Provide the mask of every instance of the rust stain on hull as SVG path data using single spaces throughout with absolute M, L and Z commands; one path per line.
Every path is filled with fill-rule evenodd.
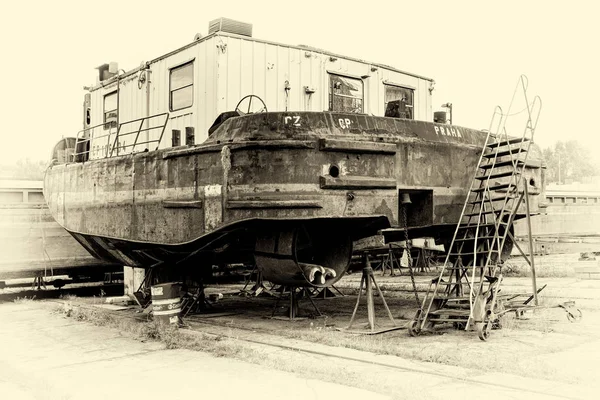
M 253 252 L 257 237 L 270 237 L 265 232 L 289 232 L 301 236 L 302 226 L 352 240 L 371 235 L 380 229 L 399 225 L 399 194 L 405 192 L 412 192 L 413 202 L 418 204 L 409 220 L 413 227 L 429 226 L 432 232 L 439 226 L 456 223 L 486 136 L 483 132 L 459 127 L 441 129 L 439 124 L 418 121 L 335 113 L 294 113 L 295 124 L 287 124 L 289 113 L 278 112 L 249 115 L 227 120 L 202 145 L 176 148 L 49 167 L 45 180 L 45 195 L 54 218 L 92 251 L 102 254 L 103 258 L 134 266 L 150 266 L 160 260 L 178 262 L 202 254 L 211 254 L 203 262 L 208 263 L 218 256 L 233 262 L 243 262 Z M 542 183 L 540 168 L 526 172 Z M 538 149 L 529 159 L 541 158 Z M 280 239 L 263 239 L 273 243 Z M 308 266 L 315 263 L 302 259 Z

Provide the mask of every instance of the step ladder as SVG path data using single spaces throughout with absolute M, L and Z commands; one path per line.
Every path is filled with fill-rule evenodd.
M 474 326 L 481 340 L 486 340 L 497 319 L 495 315 L 498 292 L 502 277 L 502 263 L 509 255 L 511 246 L 505 246 L 507 240 L 514 240 L 512 224 L 518 218 L 530 218 L 527 182 L 523 175 L 541 109 L 541 99 L 536 96 L 531 104 L 527 98 L 527 78 L 521 75 L 507 113 L 503 113 L 499 106 L 495 109 L 475 173 L 440 274 L 431 283 L 414 320 L 409 323 L 409 332 L 413 337 L 437 324 L 452 323 L 455 328 L 467 330 Z M 524 129 L 521 137 L 510 137 L 507 132 L 507 121 L 516 114 L 524 119 Z M 513 114 L 511 112 L 518 92 L 522 92 L 525 108 Z M 527 205 L 525 214 L 519 211 L 524 199 Z

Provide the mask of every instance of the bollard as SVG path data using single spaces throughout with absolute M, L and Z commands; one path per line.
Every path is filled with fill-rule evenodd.
M 173 129 L 172 132 L 172 147 L 177 147 L 181 145 L 181 131 L 176 129 Z
M 186 139 L 186 145 L 191 146 L 195 144 L 195 132 L 194 127 L 185 127 Z

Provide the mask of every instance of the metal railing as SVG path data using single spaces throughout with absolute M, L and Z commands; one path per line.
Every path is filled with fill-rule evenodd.
M 90 149 L 89 149 L 92 139 L 96 141 L 104 137 L 107 137 L 107 150 L 108 148 L 108 142 L 110 141 L 110 137 L 113 133 L 109 130 L 109 132 L 103 135 L 97 136 L 94 135 L 95 129 L 99 127 L 103 127 L 107 124 L 103 123 L 92 127 L 86 128 L 78 132 L 76 138 L 74 157 L 74 161 L 78 162 L 87 160 L 89 157 Z
M 119 124 L 115 133 L 111 127 L 106 134 L 95 136 L 95 128 L 110 126 L 113 123 L 107 122 L 84 129 L 78 132 L 75 145 L 74 161 L 78 162 L 85 161 L 89 159 L 90 152 L 104 151 L 103 157 L 106 158 L 117 156 L 126 149 L 131 147 L 131 153 L 134 153 L 136 146 L 149 145 L 156 142 L 156 147 L 154 150 L 158 149 L 162 140 L 169 118 L 169 113 L 163 113 L 124 122 Z M 106 138 L 106 145 L 95 150 L 91 149 L 92 140 L 96 144 L 101 143 L 102 138 Z M 121 144 L 121 139 L 135 134 L 135 138 L 131 144 Z M 149 133 L 155 130 L 161 130 L 158 139 L 151 139 Z M 140 134 L 144 132 L 148 132 L 148 139 L 144 141 L 139 141 Z M 147 126 L 143 127 L 146 122 Z M 164 121 L 160 118 L 164 117 Z

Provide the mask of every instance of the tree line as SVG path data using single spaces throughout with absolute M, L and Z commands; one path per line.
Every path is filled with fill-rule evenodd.
M 567 141 L 558 141 L 552 146 L 543 149 L 542 154 L 547 166 L 546 173 L 546 183 L 566 183 L 586 181 L 600 173 L 599 162 L 592 157 L 592 153 L 590 148 L 586 147 L 576 140 L 571 140 Z
M 48 165 L 48 161 L 32 160 L 28 158 L 18 160 L 15 164 L 0 164 L 0 179 L 29 180 L 43 180 L 44 172 Z

